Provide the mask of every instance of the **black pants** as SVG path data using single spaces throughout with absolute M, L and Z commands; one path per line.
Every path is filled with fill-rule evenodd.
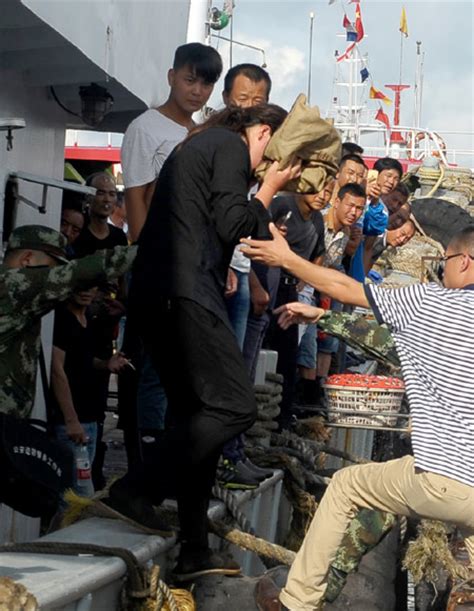
M 284 376 L 281 406 L 281 412 L 279 418 L 279 423 L 281 428 L 287 428 L 290 426 L 292 414 L 292 405 L 296 380 L 297 359 L 298 345 L 298 325 L 291 325 L 287 330 L 283 330 L 277 323 L 278 317 L 273 314 L 270 324 L 264 343 L 264 347 L 278 352 L 277 372 Z M 275 307 L 298 300 L 296 284 L 286 284 L 281 278 L 276 299 Z
M 214 483 L 218 458 L 225 443 L 251 426 L 256 416 L 256 407 L 253 390 L 243 358 L 232 330 L 210 311 L 187 299 L 175 299 L 170 301 L 166 300 L 154 312 L 153 321 L 143 329 L 143 342 L 160 376 L 168 398 L 167 424 L 162 443 L 158 445 L 155 465 L 146 467 L 145 482 L 156 501 L 172 492 L 177 496 L 182 538 L 191 547 L 207 547 L 207 511 L 212 487 Z

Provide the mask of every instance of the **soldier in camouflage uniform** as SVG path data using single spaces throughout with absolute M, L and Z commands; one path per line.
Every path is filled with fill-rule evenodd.
M 130 267 L 136 253 L 136 247 L 118 247 L 111 251 L 105 250 L 79 260 L 69 262 L 66 258 L 66 239 L 58 232 L 45 226 L 30 225 L 16 228 L 11 235 L 0 271 L 0 411 L 25 418 L 29 417 L 34 402 L 37 366 L 41 344 L 41 318 L 79 287 L 89 287 L 124 274 Z
M 328 584 L 324 599 L 328 602 L 334 601 L 344 587 L 348 574 L 356 571 L 363 556 L 377 545 L 380 541 L 393 527 L 396 523 L 396 517 L 392 514 L 376 510 L 362 509 L 356 515 L 349 524 L 334 561 L 331 565 L 328 574 Z M 374 320 L 354 313 L 328 312 L 317 321 L 318 326 L 326 332 L 339 338 L 354 348 L 362 351 L 370 358 L 374 359 L 393 370 L 398 370 L 400 365 L 391 333 L 386 326 L 380 325 Z
M 362 351 L 370 358 L 378 361 L 393 370 L 399 370 L 400 364 L 391 333 L 387 327 L 379 324 L 373 319 L 353 313 L 352 314 L 341 312 L 328 312 L 317 323 L 320 328 L 326 332 L 339 338 L 352 347 Z
M 393 527 L 396 523 L 397 519 L 395 515 L 380 511 L 365 509 L 361 509 L 349 524 L 334 561 L 330 567 L 328 577 L 328 585 L 324 597 L 327 602 L 333 602 L 344 587 L 348 574 L 357 571 L 358 567 L 363 556 L 377 545 L 380 541 Z M 331 312 L 324 316 L 318 321 L 318 325 L 325 331 L 343 340 L 352 347 L 362 351 L 370 358 L 374 359 L 393 370 L 398 370 L 400 365 L 391 333 L 386 326 L 380 325 L 374 320 L 361 315 L 344 313 Z

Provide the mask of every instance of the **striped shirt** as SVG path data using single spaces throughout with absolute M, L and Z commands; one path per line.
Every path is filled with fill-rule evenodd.
M 416 467 L 446 476 L 474 487 L 474 284 L 462 289 L 446 289 L 434 284 L 418 284 L 396 289 L 386 289 L 373 285 L 366 285 L 367 298 L 379 323 L 385 323 L 391 328 L 400 360 L 412 417 L 412 444 Z

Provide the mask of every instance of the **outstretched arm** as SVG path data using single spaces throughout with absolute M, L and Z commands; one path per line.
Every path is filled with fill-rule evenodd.
M 286 330 L 293 324 L 316 324 L 323 315 L 327 312 L 324 309 L 300 302 L 292 302 L 283 305 L 273 311 L 274 314 L 278 315 L 278 322 L 279 326 Z
M 121 276 L 129 270 L 136 255 L 137 247 L 118 246 L 114 249 L 98 251 L 94 254 L 53 268 L 33 268 L 13 269 L 4 274 L 3 280 L 11 307 L 26 316 L 42 316 L 54 308 L 61 301 L 65 300 L 77 287 L 84 287 L 88 288 L 111 279 Z
M 263 241 L 248 239 L 240 240 L 245 245 L 240 250 L 251 259 L 273 267 L 281 267 L 301 280 L 342 303 L 369 308 L 369 303 L 366 297 L 363 284 L 358 282 L 338 271 L 318 266 L 301 258 L 292 251 L 273 223 L 270 223 L 269 228 L 274 240 Z

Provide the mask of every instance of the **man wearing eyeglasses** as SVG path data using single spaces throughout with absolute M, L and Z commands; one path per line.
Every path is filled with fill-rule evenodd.
M 453 237 L 442 260 L 445 264 L 443 286 L 435 284 L 417 284 L 397 289 L 385 289 L 381 286 L 362 284 L 334 270 L 314 266 L 295 255 L 275 228 L 271 227 L 274 239 L 270 241 L 241 240 L 248 246 L 242 249 L 251 259 L 278 266 L 319 290 L 344 303 L 372 309 L 378 321 L 390 326 L 400 360 L 412 417 L 412 439 L 413 455 L 386 462 L 358 465 L 340 470 L 332 478 L 290 571 L 287 584 L 278 597 L 276 586 L 266 583 L 258 591 L 260 610 L 280 609 L 309 610 L 320 609 L 324 599 L 328 569 L 335 556 L 351 517 L 358 508 L 376 509 L 403 516 L 440 520 L 456 524 L 464 537 L 471 564 L 474 568 L 474 309 L 474 224 L 458 233 Z M 317 321 L 322 311 L 300 302 L 279 307 L 281 324 Z

